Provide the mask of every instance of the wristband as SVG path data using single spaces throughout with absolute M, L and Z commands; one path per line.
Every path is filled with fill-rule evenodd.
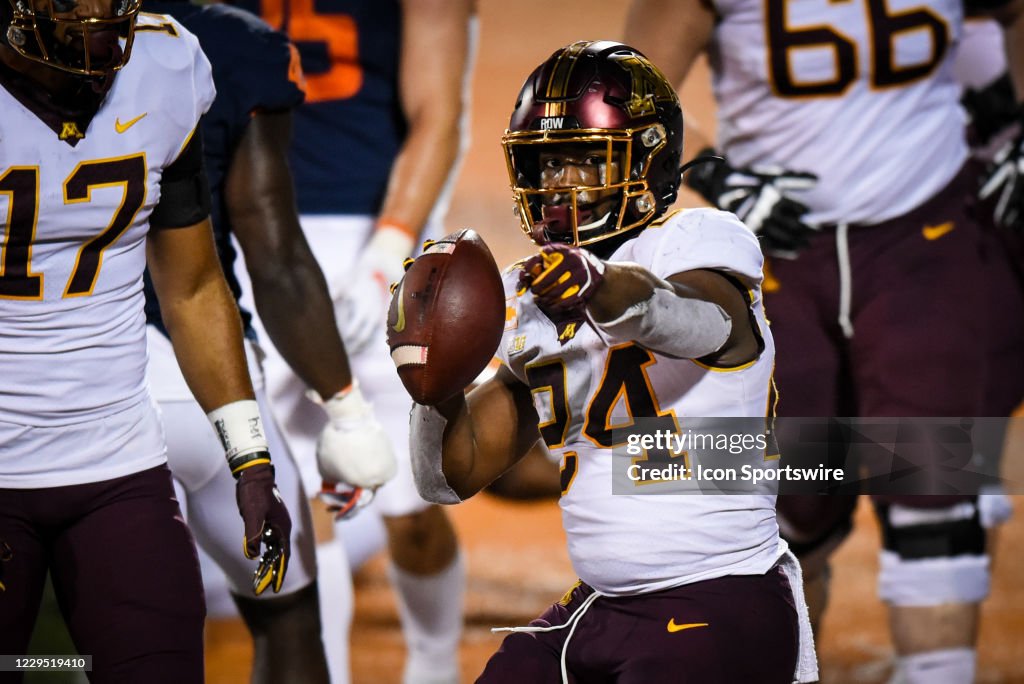
M 253 400 L 239 400 L 220 407 L 208 413 L 207 416 L 214 428 L 225 452 L 225 456 L 232 473 L 237 478 L 243 470 L 261 463 L 270 463 L 269 446 L 264 432 L 257 402 Z
M 419 231 L 414 229 L 405 223 L 400 221 L 385 217 L 380 217 L 377 222 L 375 230 L 377 233 L 391 231 L 398 231 L 408 239 L 414 243 L 418 237 Z

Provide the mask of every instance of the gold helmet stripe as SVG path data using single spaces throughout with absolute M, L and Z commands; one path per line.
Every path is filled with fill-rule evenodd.
M 591 41 L 578 41 L 568 46 L 562 50 L 549 77 L 545 95 L 546 100 L 544 116 L 549 117 L 565 116 L 565 104 L 564 100 L 571 76 L 580 54 L 590 45 Z M 550 100 L 559 100 L 554 103 Z

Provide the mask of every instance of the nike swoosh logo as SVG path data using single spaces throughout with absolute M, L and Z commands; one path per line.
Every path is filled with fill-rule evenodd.
M 121 134 L 125 132 L 149 113 L 146 112 L 122 124 L 118 118 L 115 119 L 115 129 L 117 133 Z
M 397 293 L 398 302 L 397 319 L 393 329 L 396 333 L 400 333 L 406 328 L 406 321 L 404 309 L 404 300 L 403 296 L 404 288 L 404 278 Z
M 927 226 L 922 229 L 922 233 L 925 239 L 931 241 L 939 239 L 953 230 L 954 230 L 955 226 L 954 222 L 947 222 L 933 226 Z
M 710 623 L 692 623 L 676 624 L 673 617 L 667 624 L 667 631 L 670 633 L 674 633 L 690 629 L 703 627 L 707 627 Z

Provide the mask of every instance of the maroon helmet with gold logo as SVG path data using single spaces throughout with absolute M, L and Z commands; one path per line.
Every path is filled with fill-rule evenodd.
M 512 187 L 523 230 L 538 244 L 553 242 L 586 245 L 641 228 L 665 212 L 677 196 L 683 143 L 683 117 L 676 91 L 657 68 L 636 49 L 611 41 L 580 41 L 558 50 L 529 76 L 520 93 L 503 141 Z M 585 160 L 595 172 L 583 183 L 556 183 L 544 178 L 545 156 L 556 152 L 563 158 Z

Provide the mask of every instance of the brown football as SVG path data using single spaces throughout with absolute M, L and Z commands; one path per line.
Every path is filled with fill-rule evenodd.
M 415 402 L 427 405 L 436 404 L 465 389 L 492 359 L 502 336 L 505 319 L 504 295 L 500 272 L 487 246 L 474 230 L 463 229 L 434 242 L 411 264 L 392 295 L 387 322 L 388 343 L 401 380 Z

